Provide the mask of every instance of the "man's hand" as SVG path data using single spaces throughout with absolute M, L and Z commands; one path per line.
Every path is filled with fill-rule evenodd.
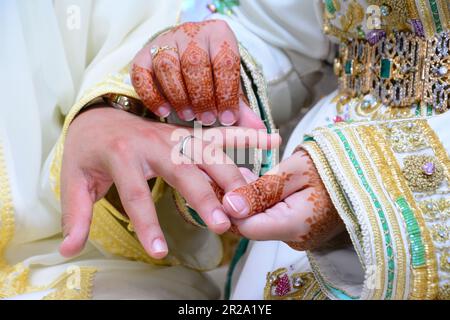
M 287 242 L 291 247 L 300 250 L 308 250 L 316 248 L 339 233 L 344 230 L 344 226 L 332 202 L 308 153 L 302 149 L 299 150 L 282 162 L 276 167 L 259 178 L 248 170 L 241 169 L 249 184 L 227 193 L 224 198 L 223 203 L 227 213 L 234 217 L 233 222 L 243 236 L 256 240 L 279 240 Z
M 63 256 L 73 256 L 83 248 L 88 236 L 94 203 L 106 195 L 113 182 L 117 188 L 123 206 L 133 225 L 139 239 L 147 253 L 154 258 L 163 258 L 168 252 L 167 245 L 158 221 L 147 180 L 160 176 L 183 195 L 191 207 L 196 210 L 211 230 L 218 233 L 224 232 L 230 227 L 230 222 L 212 188 L 208 177 L 216 181 L 223 190 L 230 191 L 246 184 L 238 168 L 224 155 L 222 146 L 270 148 L 277 147 L 280 141 L 278 135 L 270 135 L 260 132 L 256 135 L 254 129 L 216 128 L 204 130 L 203 135 L 211 138 L 182 138 L 192 135 L 192 129 L 154 122 L 141 118 L 123 111 L 106 107 L 89 110 L 79 115 L 70 126 L 65 143 L 61 176 L 62 221 L 65 238 L 59 250 Z M 200 146 L 186 156 L 179 153 L 181 140 L 185 142 L 184 147 L 189 151 L 194 144 Z M 246 131 L 259 138 L 251 140 L 236 136 L 242 135 Z M 235 141 L 245 141 L 246 145 L 234 145 Z M 190 159 L 194 159 L 199 164 L 194 164 Z M 213 142 L 212 137 L 218 137 Z
M 179 25 L 170 31 L 159 36 L 141 50 L 136 56 L 132 63 L 131 77 L 134 88 L 146 106 L 154 113 L 162 117 L 168 116 L 173 108 L 181 120 L 190 121 L 196 118 L 204 125 L 210 126 L 216 122 L 217 116 L 222 125 L 232 125 L 240 119 L 239 126 L 258 128 L 264 128 L 261 121 L 253 114 L 244 101 L 240 81 L 240 58 L 236 38 L 226 22 L 219 20 L 209 20 L 201 22 L 190 22 Z

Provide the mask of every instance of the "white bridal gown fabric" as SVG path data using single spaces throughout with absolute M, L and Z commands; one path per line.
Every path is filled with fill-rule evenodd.
M 21 1 L 5 0 L 0 2 L 0 40 L 2 44 L 0 54 L 0 91 L 2 98 L 0 112 L 0 298 L 29 299 L 41 299 L 57 291 L 62 295 L 66 289 L 78 289 L 76 281 L 81 281 L 81 291 L 89 290 L 88 282 L 94 277 L 92 297 L 96 299 L 212 299 L 220 297 L 220 290 L 202 273 L 180 266 L 167 267 L 147 264 L 109 255 L 89 243 L 81 255 L 72 259 L 66 259 L 59 255 L 58 246 L 62 239 L 60 225 L 61 215 L 60 206 L 49 185 L 49 161 L 52 149 L 61 131 L 64 117 L 85 89 L 126 65 L 152 34 L 175 23 L 182 3 L 176 0 L 164 1 L 135 0 L 131 1 L 92 0 L 68 1 Z M 60 287 L 58 280 L 73 277 L 75 282 L 71 288 Z M 88 297 L 87 292 L 75 292 L 75 297 Z M 91 272 L 95 267 L 96 273 Z

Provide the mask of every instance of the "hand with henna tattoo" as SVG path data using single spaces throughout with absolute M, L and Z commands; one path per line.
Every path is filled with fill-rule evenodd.
M 219 20 L 208 20 L 201 22 L 190 22 L 182 24 L 157 37 L 147 45 L 137 54 L 132 63 L 131 76 L 133 86 L 145 105 L 154 113 L 162 117 L 166 117 L 174 110 L 181 120 L 190 121 L 196 119 L 206 126 L 214 124 L 218 119 L 221 124 L 227 126 L 235 124 L 256 129 L 264 128 L 263 123 L 250 109 L 243 93 L 240 81 L 240 58 L 236 38 L 226 22 Z M 161 48 L 157 52 L 151 53 L 156 48 Z
M 280 240 L 285 242 L 293 248 L 299 250 L 308 250 L 317 248 L 344 231 L 344 226 L 315 167 L 313 162 L 307 152 L 301 148 L 297 148 L 292 155 L 266 174 L 258 179 L 254 176 L 251 183 L 226 194 L 223 199 L 223 204 L 226 212 L 234 218 L 233 223 L 242 235 L 248 238 L 256 240 Z

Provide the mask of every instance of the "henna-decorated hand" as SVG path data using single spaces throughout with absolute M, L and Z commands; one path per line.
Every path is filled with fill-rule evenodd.
M 206 177 L 211 177 L 226 192 L 247 184 L 238 168 L 228 159 L 220 146 L 257 148 L 276 148 L 281 141 L 278 135 L 269 135 L 252 129 L 232 128 L 213 128 L 204 130 L 203 137 L 190 138 L 184 143 L 180 139 L 192 135 L 193 129 L 149 121 L 126 112 L 107 107 L 89 110 L 79 115 L 70 125 L 64 147 L 61 174 L 61 196 L 63 231 L 66 236 L 59 250 L 65 256 L 75 255 L 81 250 L 87 240 L 92 214 L 93 204 L 106 195 L 113 183 L 117 188 L 122 204 L 133 225 L 139 239 L 147 253 L 156 258 L 163 258 L 168 251 L 166 242 L 158 221 L 147 180 L 159 176 L 176 189 L 199 214 L 211 230 L 218 233 L 224 233 L 230 226 L 230 222 Z M 181 146 L 186 149 L 182 156 L 179 151 Z M 257 139 L 247 139 L 247 134 Z
M 249 171 L 244 175 L 250 182 L 247 186 L 241 187 L 225 195 L 223 203 L 227 213 L 232 216 L 235 226 L 243 236 L 256 240 L 279 240 L 284 241 L 293 248 L 299 250 L 310 250 L 318 247 L 344 230 L 344 226 L 331 200 L 309 155 L 304 149 L 298 148 L 292 155 L 259 179 Z
M 255 128 L 264 128 L 262 121 L 247 107 L 240 83 L 240 60 L 236 38 L 226 22 L 219 20 L 208 20 L 203 22 L 190 22 L 182 24 L 157 37 L 142 49 L 134 59 L 131 74 L 133 86 L 145 105 L 153 112 L 162 117 L 167 117 L 173 108 L 181 120 L 190 121 L 196 118 L 204 125 L 211 125 L 215 123 L 218 117 L 221 125 L 232 125 L 239 119 L 238 125 Z M 165 48 L 157 53 L 152 55 L 151 48 Z

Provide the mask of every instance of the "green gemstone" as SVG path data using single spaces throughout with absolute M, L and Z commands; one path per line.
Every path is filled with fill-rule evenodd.
M 353 73 L 353 60 L 349 59 L 351 60 L 346 60 L 344 68 L 345 74 L 350 75 Z
M 384 79 L 389 79 L 391 75 L 391 60 L 389 59 L 381 59 L 380 72 L 380 77 Z
M 334 5 L 333 0 L 326 0 L 325 3 L 326 9 L 330 14 L 334 14 L 336 11 L 336 9 Z

